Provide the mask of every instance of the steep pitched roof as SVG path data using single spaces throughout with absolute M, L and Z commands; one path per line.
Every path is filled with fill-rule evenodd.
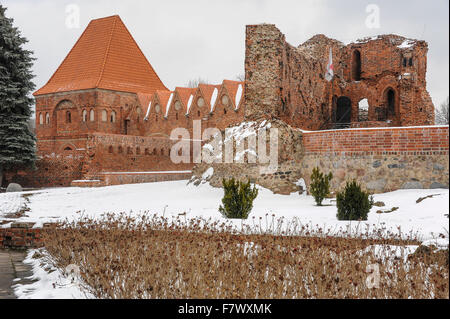
M 60 92 L 98 88 L 125 92 L 153 94 L 156 90 L 168 90 L 162 82 L 142 52 L 119 16 L 114 16 L 92 20 L 46 85 L 33 94 L 38 95 Z
M 224 80 L 223 85 L 227 91 L 232 101 L 235 106 L 235 110 L 237 110 L 243 100 L 242 98 L 243 96 L 244 86 L 245 82 L 244 81 L 240 81 Z
M 215 100 L 217 97 L 217 93 L 215 95 L 214 92 L 216 92 L 220 89 L 221 85 L 203 84 L 199 84 L 198 87 L 205 100 L 206 105 L 209 110 L 212 111 Z M 212 104 L 211 106 L 211 102 L 213 102 Z
M 180 100 L 183 105 L 185 113 L 186 112 L 188 112 L 188 103 L 192 96 L 195 94 L 196 88 L 192 88 L 176 87 L 175 90 Z

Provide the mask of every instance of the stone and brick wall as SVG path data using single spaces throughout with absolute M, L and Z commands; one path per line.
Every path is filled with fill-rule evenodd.
M 348 129 L 320 131 L 303 131 L 289 126 L 278 120 L 272 120 L 271 125 L 279 129 L 278 167 L 276 171 L 270 174 L 261 174 L 259 165 L 249 163 L 241 164 L 236 163 L 226 164 L 199 164 L 193 168 L 194 179 L 200 180 L 204 172 L 210 167 L 214 167 L 214 175 L 208 180 L 214 187 L 221 187 L 222 178 L 234 177 L 239 180 L 249 180 L 274 191 L 275 193 L 288 194 L 292 192 L 301 191 L 299 182 L 302 178 L 308 187 L 313 167 L 319 167 L 324 173 L 332 172 L 331 190 L 334 192 L 342 188 L 348 180 L 355 179 L 371 192 L 376 193 L 412 188 L 449 188 L 449 126 L 441 126 Z
M 431 126 L 425 127 L 387 128 L 338 130 L 303 133 L 303 142 L 305 155 L 299 164 L 306 183 L 309 185 L 312 169 L 318 165 L 322 171 L 333 173 L 332 188 L 336 190 L 344 186 L 346 181 L 350 179 L 356 179 L 372 192 L 384 192 L 404 188 L 449 188 L 449 126 Z

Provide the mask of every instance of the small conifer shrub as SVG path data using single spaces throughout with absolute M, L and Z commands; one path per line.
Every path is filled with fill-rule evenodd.
M 311 177 L 310 192 L 314 198 L 316 202 L 317 206 L 322 206 L 323 199 L 327 197 L 330 193 L 330 181 L 333 176 L 331 172 L 326 175 L 320 171 L 321 170 L 317 167 L 313 169 Z
M 368 214 L 374 203 L 373 198 L 369 193 L 361 189 L 360 185 L 354 180 L 347 182 L 345 187 L 343 191 L 337 193 L 336 202 L 337 200 L 337 210 L 338 208 L 337 216 L 338 220 L 367 220 Z
M 247 219 L 249 214 L 253 207 L 253 200 L 258 196 L 258 191 L 254 185 L 252 189 L 249 181 L 246 183 L 238 181 L 233 178 L 227 180 L 223 179 L 222 182 L 224 189 L 224 196 L 222 200 L 222 204 L 219 208 L 220 213 L 226 218 L 239 219 Z

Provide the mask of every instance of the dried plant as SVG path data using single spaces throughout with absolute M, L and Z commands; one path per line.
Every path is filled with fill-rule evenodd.
M 251 229 L 244 227 L 238 230 L 229 223 L 203 219 L 169 218 L 146 215 L 131 217 L 125 214 L 118 215 L 107 214 L 99 221 L 85 217 L 75 222 L 66 222 L 56 227 L 47 229 L 44 235 L 47 250 L 51 255 L 56 266 L 63 269 L 71 263 L 80 267 L 82 279 L 86 289 L 98 298 L 339 298 L 449 298 L 449 285 L 448 252 L 446 265 L 445 254 L 436 254 L 435 260 L 425 262 L 420 257 L 410 258 L 400 258 L 388 249 L 383 259 L 369 249 L 372 245 L 398 245 L 419 244 L 414 238 L 400 240 L 394 235 L 376 231 L 353 237 L 348 234 L 337 237 L 330 236 L 330 230 L 289 222 L 287 226 L 282 219 L 269 221 L 268 215 L 264 228 L 260 219 Z M 369 288 L 367 283 L 369 264 L 379 266 L 380 279 L 379 288 Z

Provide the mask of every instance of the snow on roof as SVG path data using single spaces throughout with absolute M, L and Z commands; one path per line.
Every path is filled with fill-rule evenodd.
M 187 106 L 187 110 L 186 114 L 190 114 L 189 113 L 193 100 L 194 97 L 193 94 L 191 94 L 188 101 Z
M 239 84 L 236 94 L 235 99 L 235 109 L 237 110 L 239 107 L 240 102 L 242 97 L 243 89 L 242 84 Z
M 174 93 L 173 95 L 173 91 L 170 95 L 169 99 L 166 106 L 166 110 L 165 117 L 167 117 L 173 97 Z
M 400 45 L 396 46 L 401 49 L 404 49 L 413 47 L 415 43 L 415 41 L 408 39 L 404 40 Z
M 144 120 L 148 120 L 149 114 L 151 109 L 151 105 L 152 103 L 150 100 L 147 110 L 146 115 L 144 119 Z
M 218 89 L 216 88 L 214 88 L 213 95 L 212 93 L 210 104 L 211 108 L 210 111 L 213 112 L 213 109 L 218 96 Z

